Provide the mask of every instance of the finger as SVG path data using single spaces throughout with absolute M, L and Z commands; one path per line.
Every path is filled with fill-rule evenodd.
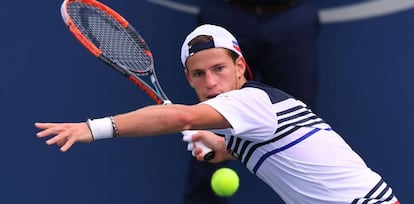
M 194 151 L 193 149 L 195 155 L 199 156 L 198 155 L 204 156 L 202 154 L 203 152 L 201 148 L 197 147 L 195 149 L 194 147 Z
M 202 136 L 201 134 L 195 134 L 193 135 L 192 136 L 192 142 L 194 143 L 201 140 Z
M 43 128 L 46 124 L 47 123 L 42 123 L 36 122 L 35 124 L 34 122 L 34 126 L 37 128 L 43 129 Z
M 204 156 L 200 154 L 199 153 L 196 157 L 198 161 L 204 161 Z
M 183 134 L 182 140 L 186 142 L 192 142 L 192 135 L 190 134 L 185 134 L 184 136 Z
M 36 134 L 37 137 L 41 138 L 46 137 L 50 135 L 51 135 L 50 131 L 44 130 L 45 131 L 41 131 Z
M 192 151 L 194 158 L 195 156 L 197 160 L 200 161 L 204 161 L 204 157 L 203 152 L 201 148 L 197 148 L 197 147 Z
M 52 127 L 56 125 L 56 123 L 36 123 L 34 124 L 36 128 L 41 129 L 46 129 Z
M 59 143 L 57 141 L 59 140 L 55 139 L 55 137 L 54 137 L 50 139 L 45 142 L 47 145 L 51 145 Z
M 187 150 L 189 151 L 193 151 L 194 147 L 193 146 L 193 142 L 192 144 L 191 142 L 187 144 Z
M 61 140 L 55 143 L 60 147 L 61 147 L 68 141 L 64 140 Z
M 57 135 L 67 130 L 68 128 L 68 124 L 49 123 L 41 124 L 42 125 L 44 126 L 40 126 L 45 128 L 45 129 L 41 131 L 36 134 L 38 138 L 46 137 L 52 135 Z
M 36 136 L 40 138 L 45 137 L 56 134 L 58 134 L 63 131 L 62 128 L 57 127 L 59 126 L 48 126 L 47 128 L 37 133 Z
M 50 145 L 55 144 L 63 143 L 67 142 L 67 138 L 69 137 L 67 132 L 62 132 L 60 133 L 46 141 L 46 144 Z
M 66 142 L 60 149 L 61 152 L 65 152 L 70 148 L 72 147 L 75 142 L 74 139 L 70 139 L 66 141 Z

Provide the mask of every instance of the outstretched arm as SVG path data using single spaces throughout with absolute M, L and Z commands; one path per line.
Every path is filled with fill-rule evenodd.
M 174 104 L 175 105 L 156 105 L 143 108 L 127 113 L 118 115 L 113 117 L 113 125 L 116 127 L 118 136 L 152 136 L 179 132 L 183 130 L 194 129 L 228 128 L 229 124 L 217 111 L 208 105 L 203 104 L 189 105 L 191 106 Z M 50 136 L 54 136 L 45 142 L 49 145 L 57 144 L 63 152 L 67 151 L 72 145 L 78 142 L 92 142 L 94 139 L 107 138 L 107 135 L 113 135 L 108 131 L 113 131 L 112 124 L 103 123 L 97 124 L 90 123 L 96 128 L 89 128 L 85 121 L 80 123 L 35 123 L 35 126 L 42 130 L 36 134 L 41 138 Z M 92 133 L 100 135 L 93 135 Z

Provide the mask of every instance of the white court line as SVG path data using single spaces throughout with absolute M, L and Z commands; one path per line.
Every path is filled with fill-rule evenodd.
M 368 0 L 368 1 L 330 8 L 322 9 L 319 10 L 319 14 L 321 23 L 336 23 L 360 20 L 382 16 L 388 15 L 396 13 L 414 8 L 414 0 Z M 192 15 L 196 15 L 199 11 L 199 7 L 197 6 L 185 4 L 169 0 L 146 0 L 149 2 L 178 11 Z
M 360 20 L 382 16 L 388 15 L 396 13 L 414 8 L 414 0 L 372 0 L 359 3 L 356 3 L 343 6 L 319 10 L 320 19 L 322 23 L 333 23 L 353 21 Z
M 194 15 L 198 14 L 199 10 L 199 7 L 176 2 L 172 1 L 164 0 L 146 0 L 149 2 L 163 6 L 171 9 L 176 10 L 181 12 L 190 14 Z

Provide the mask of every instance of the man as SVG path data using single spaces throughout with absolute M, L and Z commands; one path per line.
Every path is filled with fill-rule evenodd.
M 201 102 L 194 105 L 183 105 L 177 104 L 165 106 L 161 105 L 149 106 L 127 113 L 80 123 L 35 123 L 36 127 L 42 130 L 36 135 L 41 138 L 53 135 L 46 143 L 59 145 L 61 151 L 66 152 L 75 142 L 90 142 L 100 139 L 128 136 L 152 136 L 178 132 L 184 130 L 211 130 L 209 131 L 199 131 L 191 137 L 191 141 L 201 141 L 216 152 L 215 157 L 209 162 L 220 162 L 230 159 L 240 160 L 250 171 L 264 181 L 287 203 L 310 203 L 314 204 L 325 203 L 361 203 L 367 200 L 378 203 L 399 203 L 392 190 L 377 173 L 368 168 L 364 162 L 329 125 L 316 115 L 303 103 L 280 90 L 251 80 L 251 74 L 235 38 L 224 28 L 212 25 L 202 25 L 188 35 L 182 46 L 181 59 L 185 69 L 185 74 L 189 83 L 194 89 Z M 193 152 L 199 161 L 204 158 L 201 149 L 196 146 Z M 225 135 L 225 137 L 218 136 L 210 131 Z
M 243 52 L 243 56 L 248 62 L 252 69 L 255 80 L 259 81 L 282 90 L 304 102 L 312 111 L 316 111 L 318 60 L 317 41 L 320 27 L 319 23 L 318 12 L 312 1 L 306 0 L 200 0 L 200 8 L 197 18 L 197 24 L 211 24 L 223 26 L 236 37 Z M 186 204 L 226 204 L 228 199 L 219 197 L 211 190 L 210 183 L 211 175 L 219 168 L 226 164 L 226 162 L 216 164 L 199 162 L 192 157 L 189 161 L 188 174 L 184 197 Z

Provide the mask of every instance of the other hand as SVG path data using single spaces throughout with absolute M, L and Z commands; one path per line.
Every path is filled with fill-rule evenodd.
M 217 135 L 210 131 L 197 131 L 196 133 L 192 135 L 192 140 L 193 142 L 200 141 L 205 145 L 210 148 L 215 152 L 215 155 L 213 159 L 209 160 L 209 162 L 214 163 L 218 163 L 226 160 L 229 159 L 229 155 L 227 151 L 227 148 L 224 137 L 220 136 Z M 193 153 L 197 159 L 197 160 L 202 161 L 204 161 L 204 157 L 203 152 L 201 148 L 197 148 L 196 144 L 194 147 Z

